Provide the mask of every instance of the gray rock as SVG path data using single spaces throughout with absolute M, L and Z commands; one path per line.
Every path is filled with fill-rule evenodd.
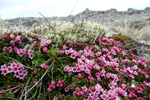
M 150 12 L 150 7 L 146 7 L 144 10 L 148 12 Z
M 127 14 L 131 15 L 134 14 L 135 10 L 133 8 L 129 8 L 127 12 Z

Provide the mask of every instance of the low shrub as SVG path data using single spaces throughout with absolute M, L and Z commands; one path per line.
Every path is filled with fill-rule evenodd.
M 93 44 L 82 42 L 71 42 L 66 44 L 60 45 L 55 45 L 52 40 L 47 40 L 41 37 L 35 33 L 29 36 L 24 35 L 21 31 L 17 32 L 11 31 L 11 32 L 0 35 L 0 69 L 1 73 L 0 78 L 0 98 L 7 99 L 35 99 L 42 100 L 46 99 L 55 100 L 61 99 L 59 100 L 97 100 L 101 99 L 106 100 L 123 100 L 121 99 L 129 100 L 127 99 L 136 100 L 145 100 L 150 99 L 150 85 L 149 81 L 150 77 L 150 62 L 148 62 L 144 59 L 140 57 L 138 59 L 132 52 L 127 51 L 120 48 L 123 44 L 113 39 L 109 39 L 104 37 L 103 36 L 95 40 Z

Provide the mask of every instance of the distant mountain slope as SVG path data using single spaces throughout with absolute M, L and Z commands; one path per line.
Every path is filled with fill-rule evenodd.
M 117 11 L 116 9 L 112 9 L 103 11 L 93 11 L 88 9 L 88 8 L 82 12 L 77 14 L 73 16 L 74 15 L 70 15 L 67 17 L 47 17 L 48 20 L 53 21 L 57 20 L 58 21 L 64 21 L 64 20 L 73 22 L 76 21 L 87 20 L 85 21 L 99 22 L 107 24 L 111 22 L 112 23 L 119 24 L 128 23 L 132 25 L 135 24 L 150 24 L 150 7 L 147 7 L 143 10 L 138 10 L 131 8 L 130 8 L 126 11 Z M 4 21 L 8 21 L 11 25 L 21 25 L 29 27 L 36 23 L 38 25 L 39 25 L 43 22 L 45 22 L 45 20 L 41 17 L 42 18 L 28 17 L 21 17 L 23 18 L 8 19 Z

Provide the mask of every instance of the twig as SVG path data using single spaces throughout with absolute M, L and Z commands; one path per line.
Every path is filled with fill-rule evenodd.
M 19 84 L 18 86 L 5 90 L 2 91 L 5 92 L 6 92 L 14 89 L 20 86 Z
M 1 98 L 3 98 L 1 100 L 5 99 L 4 98 L 8 100 L 17 100 L 15 98 L 7 97 L 0 97 Z
M 51 70 L 52 78 L 53 81 L 53 72 L 54 62 Z
M 34 88 L 39 82 L 40 81 L 41 81 L 50 68 L 53 64 L 54 62 L 50 65 L 50 66 L 45 72 L 38 82 L 36 82 L 26 93 L 22 96 L 24 96 Z
M 45 16 L 40 13 L 39 13 L 43 18 L 44 16 L 44 18 L 49 24 L 49 25 L 54 32 L 54 28 L 53 27 Z
M 35 96 L 37 94 L 37 90 L 32 97 L 27 100 L 32 100 Z
M 25 88 L 25 94 L 26 94 L 27 88 L 27 84 L 28 85 L 31 78 L 31 75 L 27 82 Z M 26 98 L 26 95 L 25 95 L 25 100 L 26 100 L 27 96 Z

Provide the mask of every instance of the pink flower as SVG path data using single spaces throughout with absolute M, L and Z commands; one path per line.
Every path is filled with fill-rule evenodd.
M 94 51 L 98 50 L 99 48 L 99 46 L 95 45 L 94 46 Z
M 69 70 L 69 66 L 65 66 L 64 69 L 65 72 Z
M 51 83 L 52 84 L 54 85 L 55 83 L 56 82 L 52 80 Z
M 6 64 L 5 64 L 1 66 L 1 70 L 6 69 L 7 69 L 7 68 Z
M 58 98 L 56 97 L 54 97 L 53 100 L 58 100 Z
M 134 79 L 134 75 L 130 74 L 127 76 L 132 79 Z
M 34 41 L 33 44 L 33 46 L 37 46 L 37 41 Z
M 96 70 L 99 70 L 100 68 L 101 67 L 97 64 L 96 64 L 92 67 Z
M 11 88 L 11 86 L 9 84 L 7 87 L 7 90 Z
M 96 74 L 95 72 L 95 76 L 98 77 L 100 76 L 100 73 L 97 72 Z
M 33 54 L 29 54 L 29 58 L 32 59 L 33 59 L 34 55 Z
M 37 74 L 37 71 L 33 71 L 33 74 Z
M 92 77 L 91 76 L 90 81 L 94 81 L 94 78 Z
M 61 51 L 59 50 L 56 52 L 59 54 L 64 54 L 64 51 L 62 49 Z
M 65 92 L 68 92 L 69 90 L 69 88 L 67 87 L 65 87 Z
M 7 68 L 7 72 L 10 73 L 14 72 L 13 71 L 13 70 L 12 66 L 8 66 Z
M 15 42 L 20 42 L 21 41 L 21 37 L 19 36 L 18 35 L 15 39 Z
M 21 57 L 25 55 L 26 53 L 26 49 L 18 49 L 17 52 L 17 54 Z
M 82 86 L 82 91 L 87 92 L 88 88 L 85 86 L 83 88 Z
M 146 97 L 149 99 L 150 99 L 150 94 Z
M 103 100 L 108 100 L 108 95 L 103 93 L 104 94 L 100 95 Z
M 70 52 L 68 51 L 70 50 L 67 50 L 65 52 L 67 56 Z
M 115 89 L 115 88 L 117 84 L 116 82 L 112 81 L 112 82 L 107 85 L 111 88 L 109 89 Z
M 29 38 L 30 43 L 32 43 L 32 38 Z
M 35 37 L 35 39 L 37 40 L 41 37 L 39 36 Z
M 13 68 L 13 71 L 16 72 L 20 69 L 15 65 Z
M 100 81 L 102 79 L 99 77 L 97 77 L 97 81 Z
M 80 90 L 79 86 L 78 88 L 77 86 L 75 89 L 75 92 L 79 92 Z
M 11 40 L 10 43 L 11 45 L 15 45 L 15 41 Z
M 10 34 L 10 38 L 13 39 L 14 38 L 14 34 Z
M 78 96 L 83 96 L 84 94 L 84 92 L 82 91 L 80 91 L 78 92 L 77 93 Z
M 0 40 L 2 40 L 2 35 L 0 35 Z
M 33 50 L 32 49 L 28 49 L 28 54 L 33 54 Z
M 141 97 L 139 97 L 135 100 L 145 100 Z
M 78 78 L 82 78 L 82 74 L 80 73 L 78 73 Z
M 44 47 L 43 50 L 44 53 L 48 52 L 47 51 L 47 47 Z
M 74 58 L 78 55 L 75 53 L 76 52 L 72 53 L 70 57 L 73 59 L 76 59 Z
M 18 34 L 21 35 L 22 33 L 22 31 L 19 31 Z
M 73 68 L 73 72 L 76 72 L 76 67 L 71 67 Z
M 7 47 L 4 46 L 3 50 L 10 51 L 12 51 L 12 47 L 11 46 Z
M 135 94 L 132 92 L 131 91 L 128 95 L 128 99 L 129 97 L 130 99 L 135 97 Z
M 104 70 L 106 69 L 102 69 L 100 73 L 101 76 L 104 76 L 106 71 Z
M 46 47 L 52 42 L 49 40 L 46 41 L 43 37 L 41 40 L 41 45 L 42 47 Z
M 4 70 L 0 70 L 2 71 L 1 74 L 5 76 L 7 73 L 8 75 L 8 73 L 7 69 L 2 69 Z
M 81 58 L 81 60 L 85 60 L 86 59 L 85 56 L 82 55 Z
M 96 56 L 100 56 L 101 54 L 101 52 L 97 52 L 96 55 Z
M 47 64 L 46 66 L 44 62 L 42 65 L 41 63 L 41 67 L 46 70 L 48 69 L 48 68 Z
M 2 91 L 4 90 L 0 90 L 0 93 L 4 92 Z
M 107 48 L 103 48 L 102 51 L 103 52 L 108 52 L 108 49 Z
M 66 50 L 67 48 L 67 46 L 65 45 L 63 45 L 63 50 Z
M 126 56 L 126 52 L 125 51 L 121 51 L 119 54 L 124 56 L 125 54 Z

